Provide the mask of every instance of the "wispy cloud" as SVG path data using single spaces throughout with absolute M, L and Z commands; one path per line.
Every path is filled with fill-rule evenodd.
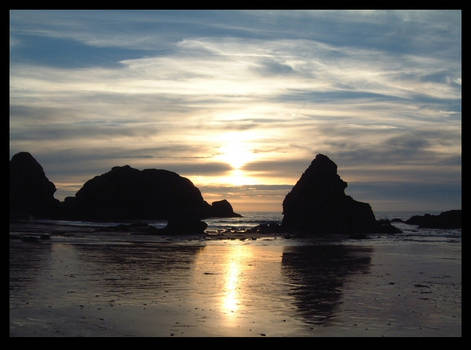
M 396 167 L 388 181 L 409 181 L 414 170 L 400 171 L 414 162 L 416 172 L 422 166 L 442 166 L 454 164 L 453 176 L 460 177 L 460 167 L 455 164 L 461 153 L 461 16 L 459 11 L 11 11 L 10 111 L 10 153 L 26 150 L 40 154 L 48 168 L 66 184 L 65 174 L 79 168 L 73 165 L 73 156 L 79 157 L 84 178 L 118 160 L 134 160 L 137 167 L 154 165 L 149 160 L 159 159 L 161 165 L 196 177 L 202 186 L 208 186 L 232 168 L 220 155 L 229 144 L 244 144 L 244 152 L 251 157 L 242 166 L 247 175 L 257 176 L 259 182 L 271 185 L 293 183 L 317 152 L 325 152 L 349 172 L 353 165 L 367 169 Z

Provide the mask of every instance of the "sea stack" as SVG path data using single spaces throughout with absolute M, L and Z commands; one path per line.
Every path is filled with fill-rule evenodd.
M 56 214 L 59 202 L 54 196 L 56 189 L 55 185 L 47 178 L 42 167 L 30 153 L 26 152 L 21 152 L 14 155 L 10 161 L 10 177 L 9 181 L 10 191 L 10 217 L 15 219 L 34 218 L 53 218 Z
M 168 219 L 177 217 L 182 218 L 202 218 L 210 207 L 208 203 L 204 201 L 199 189 L 188 179 L 168 170 L 158 169 L 149 169 L 139 170 L 126 165 L 113 167 L 110 171 L 87 181 L 74 197 L 67 197 L 64 203 L 70 216 L 80 219 L 108 220 Z
M 283 202 L 283 215 L 282 226 L 292 232 L 316 235 L 317 234 L 356 234 L 379 233 L 390 233 L 401 232 L 396 228 L 388 223 L 377 221 L 369 204 L 357 201 L 344 193 L 347 183 L 343 181 L 337 173 L 337 165 L 325 155 L 318 154 L 292 189 L 286 196 Z
M 231 205 L 227 200 L 223 199 L 224 200 L 216 201 L 212 202 L 210 211 L 207 215 L 209 216 L 207 217 L 241 217 L 241 215 L 237 213 L 234 212 L 232 207 Z

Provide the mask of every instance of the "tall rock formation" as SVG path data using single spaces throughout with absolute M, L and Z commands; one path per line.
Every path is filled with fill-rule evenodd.
M 42 167 L 30 153 L 26 152 L 21 152 L 14 155 L 10 161 L 10 177 L 9 181 L 10 191 L 10 218 L 27 218 L 31 217 L 38 218 L 53 218 L 57 213 L 59 201 L 53 197 L 56 190 L 55 185 L 47 178 Z
M 377 221 L 369 204 L 357 201 L 344 193 L 347 183 L 341 179 L 337 172 L 337 165 L 325 155 L 318 154 L 292 189 L 286 196 L 283 202 L 283 217 L 282 226 L 295 232 L 310 234 L 326 234 L 335 233 L 358 234 L 380 232 L 394 233 L 401 231 L 387 223 L 381 223 Z

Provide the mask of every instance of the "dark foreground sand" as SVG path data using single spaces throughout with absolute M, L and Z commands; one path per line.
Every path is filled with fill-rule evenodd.
M 447 242 L 442 243 L 379 239 L 352 240 L 333 243 L 275 237 L 229 240 L 202 240 L 150 242 L 136 240 L 103 243 L 79 237 L 72 241 L 59 237 L 33 242 L 10 239 L 10 336 L 154 336 L 165 337 L 198 336 L 241 336 L 246 337 L 295 336 L 461 336 L 461 243 Z

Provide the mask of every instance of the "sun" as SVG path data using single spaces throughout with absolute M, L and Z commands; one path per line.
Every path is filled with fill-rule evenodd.
M 234 170 L 238 170 L 242 168 L 242 166 L 254 160 L 255 159 L 255 155 L 252 144 L 248 135 L 241 133 L 226 133 L 221 140 L 222 144 L 219 149 L 219 159 L 224 162 L 230 165 Z
M 256 179 L 252 178 L 244 168 L 245 165 L 257 159 L 258 155 L 254 150 L 256 137 L 253 133 L 245 132 L 229 132 L 218 135 L 217 143 L 219 144 L 216 159 L 229 165 L 231 169 L 227 174 L 219 179 L 221 181 L 226 184 L 230 184 L 236 186 L 250 185 L 255 183 Z
M 229 140 L 226 144 L 222 146 L 220 150 L 221 154 L 221 160 L 231 165 L 232 169 L 240 169 L 244 165 L 252 160 L 254 156 L 251 150 L 247 144 L 238 140 Z

